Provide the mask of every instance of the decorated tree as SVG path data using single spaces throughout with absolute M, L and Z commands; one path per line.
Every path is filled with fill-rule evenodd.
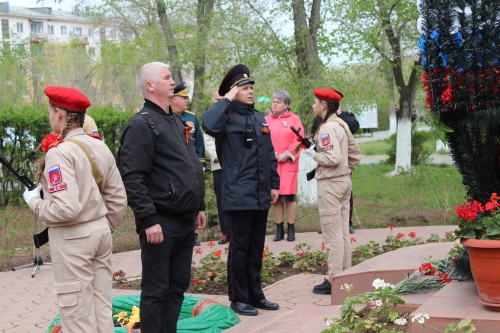
M 500 66 L 499 62 L 500 52 L 500 0 L 422 0 L 419 4 L 420 15 L 419 28 L 422 35 L 418 44 L 422 55 L 422 64 L 425 71 L 422 78 L 422 83 L 426 91 L 426 103 L 438 122 L 445 128 L 447 141 L 455 164 L 462 176 L 470 199 L 486 202 L 490 199 L 491 193 L 500 193 Z

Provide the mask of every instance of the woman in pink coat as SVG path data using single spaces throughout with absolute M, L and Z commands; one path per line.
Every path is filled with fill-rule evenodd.
M 272 109 L 270 113 L 266 118 L 267 123 L 271 132 L 271 138 L 278 162 L 278 171 L 280 178 L 279 200 L 274 204 L 275 221 L 277 228 L 276 234 L 273 240 L 278 242 L 284 238 L 284 216 L 286 212 L 288 226 L 287 235 L 287 241 L 295 241 L 295 236 L 296 200 L 297 181 L 299 168 L 300 140 L 291 129 L 292 126 L 303 134 L 303 127 L 299 117 L 293 113 L 289 108 L 291 101 L 291 96 L 286 90 L 279 90 L 272 95 Z

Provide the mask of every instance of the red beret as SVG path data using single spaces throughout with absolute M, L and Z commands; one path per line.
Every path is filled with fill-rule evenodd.
M 335 90 L 327 88 L 316 88 L 318 89 L 314 89 L 314 94 L 316 98 L 323 100 L 338 102 L 340 102 L 343 96 L 341 93 Z
M 68 111 L 75 112 L 81 112 L 85 113 L 87 109 L 91 104 L 90 100 L 81 92 L 75 88 L 71 88 L 54 86 L 49 86 L 45 88 L 44 92 L 49 99 L 50 104 L 54 105 L 56 107 L 64 109 Z
M 223 96 L 229 92 L 234 86 L 241 86 L 248 83 L 254 84 L 254 80 L 250 79 L 250 72 L 247 66 L 243 64 L 238 64 L 233 67 L 227 72 L 220 85 L 218 90 L 219 96 Z

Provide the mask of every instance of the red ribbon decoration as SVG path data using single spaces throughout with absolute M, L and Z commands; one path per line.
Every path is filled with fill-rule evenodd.
M 51 147 L 57 146 L 58 142 L 57 138 L 58 139 L 60 135 L 61 134 L 57 134 L 51 133 L 46 135 L 41 144 L 41 149 L 43 152 L 47 152 Z

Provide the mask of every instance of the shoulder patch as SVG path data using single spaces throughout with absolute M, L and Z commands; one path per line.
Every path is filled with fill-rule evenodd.
M 333 145 L 327 145 L 329 146 L 324 146 L 322 149 L 324 152 L 329 150 L 333 149 Z
M 329 134 L 325 134 L 320 137 L 321 143 L 324 146 L 328 145 L 330 142 L 330 138 Z
M 50 186 L 54 186 L 62 182 L 62 176 L 61 171 L 59 165 L 55 165 L 48 168 L 48 174 L 49 182 Z
M 55 186 L 52 186 L 48 188 L 48 192 L 50 193 L 59 192 L 57 191 L 67 190 L 67 184 L 65 183 Z

